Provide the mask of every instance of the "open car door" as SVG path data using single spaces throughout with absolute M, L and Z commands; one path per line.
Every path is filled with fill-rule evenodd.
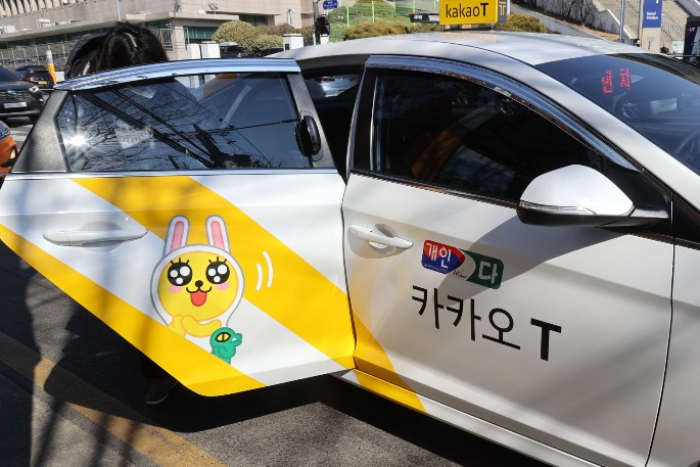
M 352 368 L 354 345 L 342 258 L 342 223 L 339 209 L 345 184 L 335 170 L 299 69 L 292 60 L 250 60 L 241 61 L 211 60 L 157 64 L 86 77 L 56 87 L 15 166 L 0 190 L 0 238 L 28 263 L 190 389 L 204 395 L 220 395 Z

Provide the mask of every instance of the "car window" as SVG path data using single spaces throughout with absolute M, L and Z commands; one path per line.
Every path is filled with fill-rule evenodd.
M 538 175 L 572 164 L 578 164 L 600 168 L 602 161 L 601 156 L 537 113 L 510 97 L 508 93 L 461 79 L 425 73 L 394 72 L 388 71 L 379 75 L 374 120 L 375 124 L 374 153 L 376 169 L 381 172 L 416 180 L 446 188 L 517 201 L 530 181 Z
M 8 70 L 4 68 L 0 67 L 0 82 L 13 82 L 17 81 L 17 77 L 11 72 Z
M 586 97 L 660 147 L 700 176 L 700 134 L 697 123 L 700 119 L 700 69 L 681 60 L 658 54 L 619 54 L 615 55 L 597 55 L 550 62 L 538 65 L 539 69 Z
M 285 77 L 275 73 L 233 73 L 214 75 L 200 75 L 156 81 L 148 81 L 76 93 L 67 98 L 58 114 L 57 122 L 65 155 L 71 171 L 138 171 L 236 169 L 286 169 L 311 167 L 310 159 L 301 153 L 296 138 L 297 112 Z
M 345 72 L 343 73 L 326 73 L 311 75 L 305 75 L 305 82 L 313 100 L 323 98 L 335 98 L 352 89 L 359 85 L 361 76 L 359 72 Z

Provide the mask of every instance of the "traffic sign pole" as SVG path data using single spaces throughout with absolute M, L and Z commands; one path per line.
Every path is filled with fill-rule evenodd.
M 338 9 L 338 4 L 337 0 L 324 0 L 323 2 L 323 6 L 324 10 Z
M 317 19 L 319 16 L 319 11 L 318 4 L 319 0 L 313 0 L 313 7 L 314 29 L 314 45 L 316 45 L 320 43 L 320 34 L 317 29 L 316 23 Z

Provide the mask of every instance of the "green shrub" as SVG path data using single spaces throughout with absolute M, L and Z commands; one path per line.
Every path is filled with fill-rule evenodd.
M 496 28 L 500 30 L 507 31 L 532 32 L 543 33 L 547 32 L 546 27 L 542 24 L 540 20 L 534 17 L 519 13 L 515 13 L 508 16 L 506 23 L 498 24 Z
M 230 21 L 222 24 L 212 36 L 212 40 L 219 42 L 239 42 L 239 37 L 251 35 L 253 28 L 250 24 L 242 21 Z
M 369 23 L 363 23 L 346 29 L 345 40 L 350 40 L 364 38 L 390 35 L 403 34 L 407 31 L 404 25 L 386 22 Z
M 407 32 L 412 33 L 421 33 L 434 32 L 438 31 L 439 32 L 444 31 L 444 26 L 439 24 L 425 23 L 414 23 L 407 28 Z
M 279 25 L 269 26 L 266 34 L 283 36 L 284 34 L 295 33 L 300 33 L 301 31 L 286 23 L 278 24 Z
M 282 47 L 283 43 L 283 39 L 282 36 L 276 35 L 263 34 L 258 36 L 254 40 L 253 45 L 256 51 L 260 51 L 274 47 Z
M 393 4 L 382 0 L 360 0 L 350 7 L 342 7 L 333 10 L 328 14 L 331 24 L 331 31 L 330 42 L 337 42 L 345 40 L 347 35 L 355 36 L 354 32 L 349 30 L 348 28 L 358 27 L 362 25 L 374 22 L 379 23 L 403 24 L 407 26 L 411 24 L 407 15 L 403 15 L 397 14 L 396 9 Z M 404 29 L 401 33 L 405 33 Z

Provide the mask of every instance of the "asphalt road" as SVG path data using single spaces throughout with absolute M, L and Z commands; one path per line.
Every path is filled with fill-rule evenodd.
M 0 284 L 4 285 L 0 313 L 0 464 L 7 467 L 81 466 L 353 466 L 542 466 L 537 462 L 388 401 L 329 376 L 309 379 L 232 396 L 205 399 L 179 386 L 161 406 L 148 407 L 141 401 L 148 383 L 141 375 L 137 355 L 131 346 L 0 244 Z M 10 119 L 9 124 L 19 144 L 31 127 L 22 119 Z

